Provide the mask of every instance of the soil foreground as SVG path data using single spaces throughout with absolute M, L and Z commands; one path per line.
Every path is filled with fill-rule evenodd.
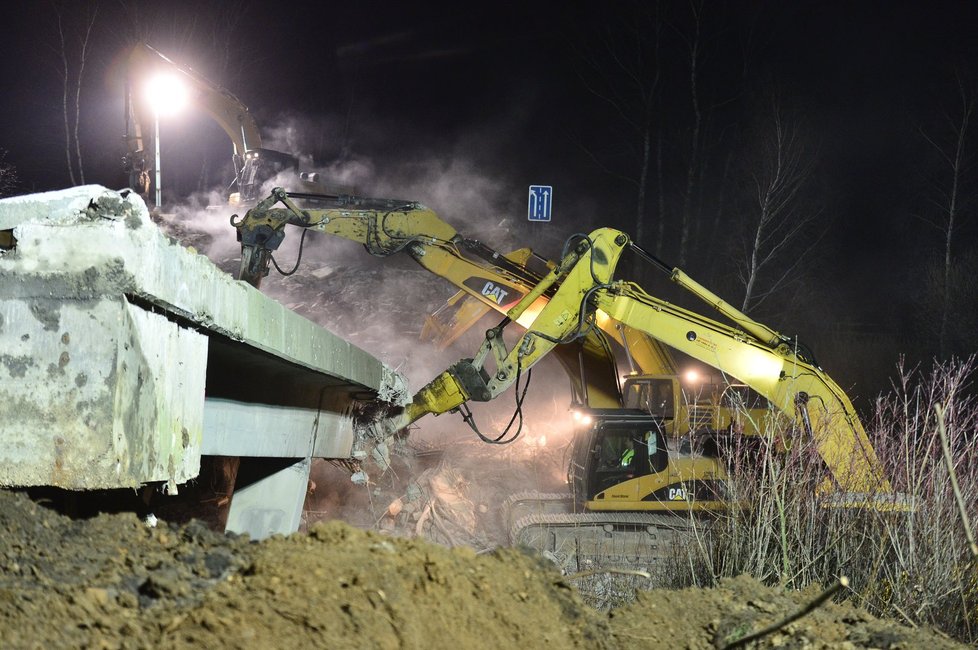
M 539 648 L 717 648 L 781 620 L 814 598 L 815 592 L 788 592 L 767 588 L 746 577 L 723 582 L 717 589 L 641 592 L 634 604 L 604 613 L 586 606 L 569 580 L 543 561 L 512 548 L 484 554 L 363 531 L 338 522 L 315 524 L 309 532 L 252 543 L 245 537 L 225 537 L 194 521 L 182 527 L 161 522 L 153 529 L 132 514 L 102 515 L 81 521 L 64 517 L 19 493 L 0 491 L 0 648 Z M 829 604 L 750 647 L 831 648 L 964 648 L 935 633 L 879 620 L 848 604 Z

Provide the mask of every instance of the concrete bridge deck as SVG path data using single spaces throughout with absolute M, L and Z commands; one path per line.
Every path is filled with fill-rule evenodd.
M 407 392 L 401 376 L 369 354 L 222 272 L 209 260 L 163 235 L 151 220 L 140 197 L 93 186 L 0 200 L 0 486 L 50 485 L 73 490 L 134 487 L 164 481 L 171 493 L 199 473 L 201 455 L 236 456 L 249 459 L 248 486 L 237 485 L 227 528 L 260 537 L 297 528 L 311 458 L 351 458 L 354 442 L 353 409 L 366 399 L 401 404 Z

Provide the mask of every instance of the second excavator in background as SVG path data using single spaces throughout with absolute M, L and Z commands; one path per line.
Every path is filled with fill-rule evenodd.
M 156 136 L 151 132 L 156 117 L 150 90 L 155 81 L 165 77 L 179 86 L 188 103 L 210 116 L 231 140 L 234 176 L 227 188 L 228 203 L 232 205 L 252 205 L 262 196 L 262 186 L 282 173 L 289 178 L 289 187 L 297 191 L 323 193 L 352 193 L 354 188 L 333 183 L 327 184 L 318 172 L 299 170 L 300 161 L 297 156 L 263 147 L 262 135 L 254 116 L 245 104 L 229 91 L 186 66 L 178 64 L 143 42 L 132 49 L 127 60 L 125 81 L 126 151 L 122 162 L 129 177 L 129 186 L 148 202 L 157 181 L 154 175 L 155 163 L 150 149 Z
M 480 431 L 466 405 L 470 401 L 490 401 L 515 384 L 517 411 L 523 406 L 531 367 L 550 353 L 572 348 L 598 333 L 628 328 L 705 363 L 764 398 L 771 409 L 781 414 L 781 435 L 803 436 L 814 444 L 827 472 L 817 491 L 842 497 L 850 505 L 876 507 L 892 490 L 848 397 L 799 343 L 750 318 L 683 273 L 634 245 L 626 234 L 608 227 L 570 238 L 560 258 L 542 277 L 527 277 L 522 266 L 475 241 L 465 239 L 430 210 L 414 202 L 333 197 L 334 206 L 305 209 L 295 202 L 303 198 L 278 189 L 234 223 L 242 245 L 241 278 L 257 286 L 267 273 L 271 256 L 284 238 L 287 225 L 329 233 L 360 242 L 375 256 L 404 251 L 435 274 L 447 277 L 470 295 L 486 297 L 506 310 L 502 322 L 487 331 L 479 352 L 456 363 L 415 394 L 409 406 L 365 429 L 358 442 L 362 456 L 369 451 L 383 464 L 387 439 L 425 415 L 457 411 L 484 441 L 498 443 L 514 439 L 507 430 L 498 435 Z M 735 426 L 684 442 L 666 434 L 664 416 L 647 407 L 661 397 L 652 382 L 635 386 L 633 408 L 591 408 L 585 413 L 593 422 L 575 435 L 568 476 L 571 496 L 569 512 L 528 514 L 513 522 L 513 539 L 579 563 L 589 558 L 629 557 L 629 563 L 653 564 L 698 532 L 696 514 L 732 507 L 726 454 L 745 434 Z M 650 295 L 635 283 L 613 278 L 620 257 L 627 250 L 666 273 L 671 280 L 734 323 L 728 326 Z M 509 344 L 505 330 L 515 322 L 526 329 Z M 755 435 L 775 436 L 775 430 L 756 431 Z

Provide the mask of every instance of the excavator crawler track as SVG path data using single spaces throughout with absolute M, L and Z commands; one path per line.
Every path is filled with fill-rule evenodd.
M 657 575 L 668 569 L 675 560 L 684 558 L 690 547 L 710 544 L 709 521 L 665 514 L 597 512 L 577 514 L 533 514 L 522 517 L 512 525 L 510 533 L 512 545 L 528 547 L 542 553 L 557 564 L 563 572 L 575 572 L 598 568 L 640 569 Z
M 574 512 L 574 499 L 572 493 L 550 493 L 531 491 L 523 491 L 511 495 L 503 501 L 501 511 L 503 530 L 510 531 L 516 522 L 530 515 L 567 514 Z

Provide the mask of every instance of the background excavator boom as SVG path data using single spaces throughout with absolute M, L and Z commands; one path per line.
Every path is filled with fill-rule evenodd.
M 126 151 L 123 161 L 129 177 L 129 186 L 147 200 L 153 187 L 154 158 L 150 151 L 155 114 L 148 93 L 148 85 L 159 76 L 173 76 L 183 89 L 188 103 L 211 117 L 230 139 L 234 176 L 232 184 L 236 191 L 229 195 L 229 203 L 250 203 L 259 200 L 263 183 L 283 171 L 291 170 L 296 174 L 289 187 L 311 192 L 352 192 L 352 188 L 323 184 L 318 174 L 298 171 L 299 159 L 291 154 L 264 148 L 260 128 L 248 107 L 231 92 L 184 65 L 180 65 L 145 43 L 140 43 L 133 48 L 127 61 L 125 85 Z

